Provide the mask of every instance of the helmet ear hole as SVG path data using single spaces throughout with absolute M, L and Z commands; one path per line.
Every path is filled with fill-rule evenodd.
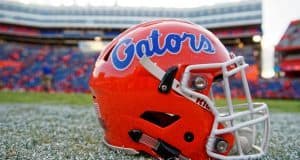
M 186 132 L 184 135 L 184 140 L 187 142 L 192 142 L 194 139 L 194 134 L 191 132 Z
M 174 114 L 161 112 L 153 111 L 145 111 L 140 117 L 145 120 L 158 126 L 163 128 L 168 126 L 172 124 L 181 118 L 179 116 Z

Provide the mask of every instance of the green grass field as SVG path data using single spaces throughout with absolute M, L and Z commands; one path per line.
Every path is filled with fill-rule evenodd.
M 55 93 L 53 94 L 45 93 L 19 92 L 3 91 L 0 94 L 0 159 L 6 159 L 10 160 L 21 159 L 70 159 L 111 160 L 153 160 L 142 155 L 133 156 L 111 150 L 101 143 L 104 134 L 98 123 L 97 116 L 92 105 L 91 95 L 87 94 L 75 94 Z M 265 102 L 269 105 L 271 112 L 270 116 L 271 124 L 271 137 L 268 152 L 261 160 L 275 160 L 300 159 L 300 154 L 299 147 L 300 141 L 299 137 L 300 127 L 300 101 L 294 100 L 275 100 L 259 99 L 255 101 Z M 223 100 L 218 102 L 224 104 Z M 236 103 L 240 102 L 242 100 L 237 100 Z
M 74 105 L 78 106 L 91 105 L 92 103 L 92 99 L 90 94 L 78 93 L 55 93 L 35 92 L 21 92 L 5 91 L 1 91 L 0 94 L 0 103 L 16 103 L 37 104 L 48 104 L 55 105 L 60 104 L 65 105 L 63 104 L 70 105 Z
M 55 105 L 62 104 L 71 105 L 82 106 L 91 105 L 92 103 L 91 95 L 89 94 L 77 93 L 49 93 L 37 92 L 39 93 L 33 92 L 19 92 L 5 91 L 1 91 L 0 94 L 0 103 L 16 103 L 37 104 L 50 104 Z M 275 112 L 300 112 L 300 100 L 285 100 L 277 99 L 255 99 L 254 101 L 267 103 L 270 109 L 270 111 Z M 236 103 L 238 103 L 238 99 Z

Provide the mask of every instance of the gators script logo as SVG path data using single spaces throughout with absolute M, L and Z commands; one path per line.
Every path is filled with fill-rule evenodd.
M 163 39 L 160 38 L 161 34 L 160 34 L 159 30 L 152 30 L 150 34 L 146 39 L 142 39 L 137 42 L 133 42 L 131 38 L 121 39 L 117 44 L 112 51 L 111 60 L 114 67 L 118 70 L 124 70 L 128 68 L 131 64 L 135 56 L 138 58 L 146 57 L 159 56 L 163 56 L 167 53 L 176 55 L 180 53 L 184 41 L 188 41 L 189 46 L 191 50 L 194 54 L 199 54 L 202 52 L 205 54 L 215 54 L 215 49 L 213 45 L 209 39 L 205 35 L 199 34 L 201 35 L 196 35 L 189 33 L 182 32 L 182 34 L 174 33 L 170 33 Z M 123 58 L 120 57 L 121 54 L 123 54 Z M 161 44 L 160 41 L 164 41 Z

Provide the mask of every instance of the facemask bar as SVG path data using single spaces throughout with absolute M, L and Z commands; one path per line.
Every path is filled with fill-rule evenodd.
M 181 83 L 178 80 L 174 79 L 172 86 L 173 90 L 191 101 L 197 104 L 198 100 L 201 99 L 205 101 L 208 105 L 210 110 L 215 116 L 215 118 L 211 133 L 206 146 L 208 155 L 214 158 L 221 159 L 255 159 L 260 157 L 266 152 L 268 144 L 269 136 L 269 118 L 267 105 L 263 103 L 252 103 L 252 101 L 244 69 L 248 66 L 244 61 L 243 57 L 236 57 L 229 61 L 222 63 L 207 64 L 191 65 L 186 67 Z M 210 69 L 214 68 L 221 68 L 223 72 L 223 77 L 225 85 L 225 93 L 227 104 L 229 108 L 230 114 L 229 116 L 223 117 L 214 104 L 214 100 L 204 95 L 194 91 L 188 87 L 188 81 L 190 77 L 190 71 L 193 70 Z M 259 153 L 250 155 L 244 155 L 240 142 L 239 137 L 237 130 L 246 126 L 252 126 L 252 130 L 256 132 L 255 124 L 261 122 L 265 122 L 264 127 L 264 133 L 262 145 L 260 147 L 255 145 L 251 146 Z M 216 139 L 216 136 L 226 133 L 230 133 L 235 131 L 235 138 L 237 142 L 238 147 L 239 155 L 224 156 L 224 155 L 216 153 L 213 150 Z M 229 77 L 239 72 L 241 72 L 243 84 L 248 103 L 235 106 L 232 105 L 228 76 Z M 154 63 L 147 57 L 140 58 L 140 64 L 149 72 L 158 79 L 161 80 L 166 72 Z M 218 124 L 227 121 L 232 121 L 237 118 L 241 117 L 246 115 L 251 115 L 251 120 L 235 125 L 232 122 L 232 126 L 221 129 L 218 129 Z M 250 110 L 237 113 L 233 112 L 235 107 L 246 107 Z M 237 66 L 233 69 L 228 72 L 227 67 L 231 65 L 235 65 Z M 253 118 L 253 114 L 261 114 L 264 115 L 256 119 Z M 255 133 L 251 139 L 255 141 Z M 213 97 L 212 93 L 210 96 Z
M 245 72 L 245 68 L 249 66 L 244 62 L 244 58 L 240 56 L 232 59 L 232 60 L 222 63 L 207 64 L 191 65 L 186 68 L 182 78 L 181 85 L 181 90 L 186 94 L 193 97 L 202 99 L 206 101 L 210 109 L 216 117 L 214 122 L 210 136 L 206 148 L 207 148 L 207 152 L 211 157 L 219 159 L 241 159 L 258 158 L 266 152 L 268 144 L 269 134 L 269 118 L 267 105 L 263 103 L 252 103 Z M 193 90 L 188 86 L 188 82 L 191 76 L 191 71 L 194 70 L 213 69 L 217 68 L 222 69 L 223 75 L 224 89 L 229 115 L 222 116 L 222 114 L 214 104 L 214 100 L 209 98 L 206 96 Z M 216 139 L 218 135 L 226 134 L 227 133 L 233 133 L 235 138 L 236 143 L 238 152 L 238 155 L 233 155 L 225 156 L 221 154 L 214 152 L 214 146 Z M 243 83 L 246 99 L 248 103 L 239 105 L 233 106 L 232 101 L 229 83 L 229 77 L 239 72 L 241 73 L 242 83 Z M 252 148 L 258 153 L 245 155 L 243 152 L 243 150 L 239 135 L 238 130 L 245 127 L 251 127 L 253 133 L 251 138 L 253 143 Z M 262 140 L 261 146 L 254 145 L 256 141 L 256 129 L 255 124 L 262 123 L 264 122 L 264 134 Z M 250 114 L 251 120 L 239 123 L 240 124 L 234 124 L 234 120 L 242 117 Z M 218 129 L 218 124 L 230 121 L 230 126 L 222 129 Z M 246 108 L 249 110 L 234 113 L 234 108 Z M 231 65 L 237 66 L 232 70 L 228 70 Z M 260 115 L 257 119 L 253 116 L 258 114 Z

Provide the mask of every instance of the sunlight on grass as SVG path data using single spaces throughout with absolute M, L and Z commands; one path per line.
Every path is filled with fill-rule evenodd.
M 91 105 L 92 103 L 91 95 L 90 94 L 78 93 L 55 93 L 35 92 L 19 92 L 5 91 L 1 91 L 0 94 L 0 103 L 31 103 L 52 104 L 60 104 L 81 105 Z
M 1 91 L 0 94 L 0 103 L 24 103 L 57 104 L 79 105 L 81 106 L 88 105 L 92 105 L 92 101 L 91 96 L 90 94 L 80 93 L 55 93 L 33 92 L 19 92 L 5 91 Z M 292 100 L 272 99 L 255 99 L 254 102 L 263 102 L 267 103 L 269 107 L 272 112 L 300 112 L 300 101 L 298 100 Z M 222 106 L 226 105 L 226 103 L 224 99 L 218 99 L 217 102 L 218 106 Z M 245 100 L 238 99 L 234 99 L 232 104 L 245 103 Z

